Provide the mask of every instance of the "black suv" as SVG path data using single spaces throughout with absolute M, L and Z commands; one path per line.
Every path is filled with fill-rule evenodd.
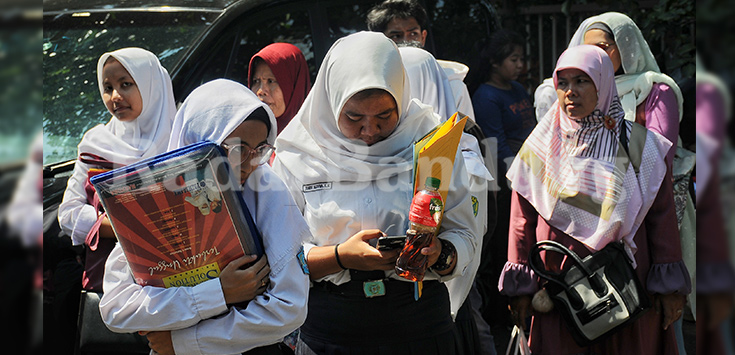
M 181 102 L 198 85 L 215 78 L 227 78 L 246 83 L 248 62 L 251 56 L 266 45 L 275 42 L 289 42 L 300 48 L 307 59 L 313 79 L 326 52 L 337 39 L 351 33 L 366 29 L 365 15 L 377 0 L 276 1 L 258 0 L 180 0 L 163 3 L 138 0 L 109 2 L 100 1 L 46 0 L 44 4 L 43 29 L 44 111 L 44 159 L 46 178 L 70 169 L 70 165 L 62 163 L 77 157 L 76 146 L 85 132 L 96 124 L 107 122 L 109 116 L 98 94 L 95 72 L 96 60 L 103 52 L 130 46 L 146 48 L 157 54 L 171 75 L 177 102 Z M 431 22 L 427 47 L 437 58 L 469 62 L 470 49 L 477 40 L 486 36 L 496 24 L 491 5 L 484 1 L 435 1 L 422 1 L 429 13 Z
M 77 145 L 86 131 L 97 124 L 107 122 L 110 116 L 101 100 L 97 87 L 96 64 L 101 53 L 132 46 L 145 48 L 155 53 L 171 75 L 176 101 L 180 104 L 196 86 L 216 78 L 227 78 L 246 83 L 248 62 L 253 54 L 272 42 L 289 42 L 300 48 L 305 55 L 313 80 L 326 52 L 337 39 L 351 33 L 366 29 L 365 20 L 367 11 L 381 0 L 190 0 L 155 1 L 131 0 L 43 0 L 43 67 L 44 189 L 44 269 L 75 275 L 72 269 L 80 266 L 68 252 L 79 248 L 71 248 L 69 237 L 61 238 L 55 213 L 76 160 Z M 426 48 L 438 58 L 469 63 L 474 43 L 490 34 L 498 22 L 492 7 L 487 0 L 474 1 L 466 0 L 426 0 L 421 2 L 429 14 L 430 25 Z M 72 287 L 65 297 L 61 295 L 61 287 L 44 294 L 44 304 L 45 314 L 55 313 L 54 319 L 47 319 L 43 324 L 55 327 L 47 330 L 47 345 L 54 344 L 54 353 L 68 354 L 68 341 L 73 341 L 79 290 Z M 56 268 L 71 257 L 72 262 Z M 122 353 L 129 353 L 131 349 L 117 349 Z M 53 326 L 59 317 L 65 320 Z

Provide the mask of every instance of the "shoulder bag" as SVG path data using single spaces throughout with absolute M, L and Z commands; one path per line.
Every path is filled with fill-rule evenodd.
M 651 306 L 651 302 L 645 289 L 642 285 L 635 272 L 621 242 L 613 242 L 582 260 L 578 255 L 561 244 L 550 240 L 536 242 L 529 255 L 529 265 L 538 276 L 548 281 L 545 286 L 557 309 L 561 312 L 566 324 L 574 339 L 581 346 L 587 346 L 632 323 L 646 312 Z M 559 273 L 554 273 L 547 270 L 540 256 L 541 251 L 562 253 L 573 264 L 569 269 Z

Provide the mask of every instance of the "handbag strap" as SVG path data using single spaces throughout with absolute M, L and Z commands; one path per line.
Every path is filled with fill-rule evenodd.
M 97 221 L 95 222 L 85 238 L 85 244 L 89 247 L 91 251 L 96 251 L 98 247 L 99 241 L 99 231 L 102 222 L 107 215 L 106 211 L 104 211 L 98 215 Z M 92 205 L 95 211 L 99 211 L 99 208 L 101 204 L 99 197 L 99 195 L 95 192 L 92 199 Z
M 89 165 L 94 166 L 100 167 L 106 169 L 114 169 L 116 164 L 98 155 L 84 152 L 79 154 L 79 160 L 84 163 Z
M 600 297 L 608 292 L 607 287 L 601 276 L 591 270 L 586 266 L 581 258 L 577 254 L 558 242 L 550 240 L 543 240 L 537 242 L 532 248 L 529 254 L 529 265 L 536 274 L 540 277 L 558 285 L 567 291 L 570 291 L 570 285 L 568 285 L 560 274 L 551 272 L 546 269 L 540 255 L 541 251 L 553 251 L 568 256 L 573 262 L 583 273 L 589 281 L 594 292 Z M 581 302 L 581 299 L 569 299 L 573 302 Z M 570 296 L 577 294 L 568 292 Z
M 532 248 L 529 254 L 529 263 L 534 272 L 541 277 L 550 281 L 559 281 L 559 274 L 550 272 L 545 268 L 541 259 L 540 254 L 541 251 L 553 251 L 570 257 L 583 271 L 588 276 L 592 274 L 592 273 L 583 262 L 581 258 L 577 254 L 558 242 L 551 240 L 543 240 L 537 242 Z
M 100 214 L 96 222 L 95 222 L 85 238 L 85 243 L 89 247 L 91 251 L 96 251 L 98 247 L 99 241 L 99 230 L 102 222 L 106 216 L 106 212 L 102 212 L 104 213 Z

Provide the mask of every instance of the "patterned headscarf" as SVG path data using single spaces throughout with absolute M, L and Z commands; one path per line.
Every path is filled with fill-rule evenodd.
M 575 120 L 568 117 L 558 103 L 546 114 L 526 141 L 509 169 L 507 176 L 512 182 L 512 188 L 533 205 L 538 213 L 551 225 L 588 246 L 591 250 L 599 250 L 611 241 L 623 239 L 632 254 L 636 249 L 633 238 L 654 200 L 666 172 L 666 165 L 663 158 L 671 145 L 665 138 L 629 121 L 624 120 L 615 85 L 612 63 L 604 51 L 592 44 L 568 48 L 559 58 L 554 74 L 554 82 L 556 86 L 558 72 L 563 69 L 576 68 L 586 73 L 593 81 L 597 90 L 598 102 L 594 111 L 586 117 Z M 628 138 L 630 155 L 620 143 L 622 129 Z M 639 166 L 631 165 L 631 157 L 641 156 Z

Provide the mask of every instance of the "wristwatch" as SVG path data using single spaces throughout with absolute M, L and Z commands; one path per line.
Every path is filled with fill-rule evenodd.
M 430 267 L 435 271 L 442 271 L 447 270 L 451 266 L 453 262 L 456 257 L 456 249 L 452 243 L 443 239 L 439 239 L 442 245 L 442 250 L 436 263 Z

